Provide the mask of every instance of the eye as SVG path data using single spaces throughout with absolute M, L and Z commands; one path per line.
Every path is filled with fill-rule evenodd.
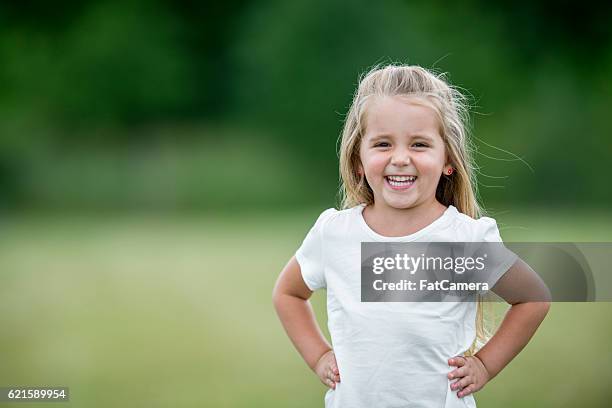
M 419 142 L 412 144 L 417 147 L 428 147 L 427 144 L 421 143 L 422 142 Z
M 379 142 L 374 145 L 374 147 L 387 147 L 390 145 L 386 142 Z

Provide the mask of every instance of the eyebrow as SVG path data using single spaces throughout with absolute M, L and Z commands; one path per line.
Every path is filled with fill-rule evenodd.
M 428 135 L 424 134 L 415 134 L 410 136 L 411 139 L 423 139 L 432 143 L 434 142 L 434 138 Z M 384 134 L 379 134 L 369 137 L 369 141 L 373 142 L 374 141 L 385 138 L 393 138 L 393 136 L 392 135 L 383 133 Z

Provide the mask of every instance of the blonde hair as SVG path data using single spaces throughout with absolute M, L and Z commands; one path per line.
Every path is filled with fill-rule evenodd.
M 455 171 L 451 176 L 441 176 L 436 192 L 436 199 L 446 206 L 453 205 L 461 212 L 476 219 L 484 215 L 484 211 L 479 204 L 477 199 L 476 166 L 472 158 L 473 147 L 468 136 L 469 124 L 469 109 L 466 97 L 446 80 L 445 74 L 436 74 L 419 66 L 389 64 L 385 66 L 376 66 L 361 77 L 350 108 L 346 117 L 341 137 L 340 152 L 340 167 L 341 183 L 340 187 L 341 209 L 351 208 L 362 203 L 369 205 L 374 204 L 374 195 L 364 176 L 358 174 L 357 170 L 360 163 L 360 144 L 366 129 L 368 104 L 373 98 L 398 96 L 407 97 L 415 97 L 424 102 L 435 111 L 440 123 L 440 131 L 450 163 Z M 476 339 L 466 354 L 471 356 L 487 342 L 490 334 L 485 325 L 483 309 L 485 303 L 479 295 L 476 316 Z

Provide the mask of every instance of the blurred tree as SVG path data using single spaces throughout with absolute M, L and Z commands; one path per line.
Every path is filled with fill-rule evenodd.
M 612 196 L 603 179 L 612 147 L 607 109 L 612 101 L 612 40 L 609 5 L 594 7 L 586 3 L 506 1 L 486 4 L 483 0 L 416 2 L 393 0 L 382 3 L 338 1 L 233 0 L 224 2 L 117 0 L 74 2 L 63 0 L 53 3 L 28 0 L 0 3 L 0 185 L 8 200 L 26 197 L 24 175 L 32 170 L 52 174 L 56 153 L 62 149 L 90 145 L 92 157 L 109 147 L 118 150 L 152 142 L 159 137 L 177 140 L 229 137 L 224 133 L 191 131 L 191 124 L 204 121 L 224 124 L 253 136 L 267 133 L 266 143 L 274 143 L 276 156 L 291 151 L 293 175 L 301 180 L 285 188 L 296 199 L 328 202 L 338 186 L 336 143 L 359 76 L 375 63 L 396 62 L 417 64 L 449 73 L 450 80 L 472 97 L 483 198 L 498 201 L 608 202 Z M 99 160 L 89 174 L 115 174 L 107 168 L 113 160 Z M 154 132 L 161 123 L 185 124 L 170 132 Z M 122 189 L 139 189 L 110 185 L 106 194 L 121 196 Z M 56 178 L 68 186 L 71 171 L 66 171 Z M 511 155 L 496 147 L 523 157 L 534 171 Z M 567 186 L 559 188 L 551 179 L 562 177 Z M 194 144 L 184 142 L 185 151 Z

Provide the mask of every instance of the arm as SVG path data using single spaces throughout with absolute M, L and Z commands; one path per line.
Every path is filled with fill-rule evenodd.
M 476 354 L 486 368 L 491 378 L 495 377 L 527 344 L 545 317 L 550 307 L 551 294 L 545 284 L 529 265 L 519 258 L 513 265 L 499 280 L 491 290 L 511 305 L 496 333 Z
M 321 357 L 332 349 L 320 330 L 314 315 L 309 299 L 313 293 L 305 284 L 302 278 L 299 264 L 296 259 L 292 257 L 279 276 L 273 290 L 273 304 L 285 330 L 296 348 L 310 368 L 314 371 L 317 363 Z
M 448 364 L 459 367 L 448 374 L 450 379 L 460 378 L 450 386 L 452 390 L 459 390 L 458 396 L 463 397 L 479 390 L 489 381 L 497 375 L 527 344 L 545 317 L 550 307 L 551 296 L 549 290 L 541 279 L 526 262 L 518 259 L 513 265 L 498 281 L 491 290 L 511 305 L 496 333 L 491 338 L 473 357 L 461 358 L 451 358 Z

